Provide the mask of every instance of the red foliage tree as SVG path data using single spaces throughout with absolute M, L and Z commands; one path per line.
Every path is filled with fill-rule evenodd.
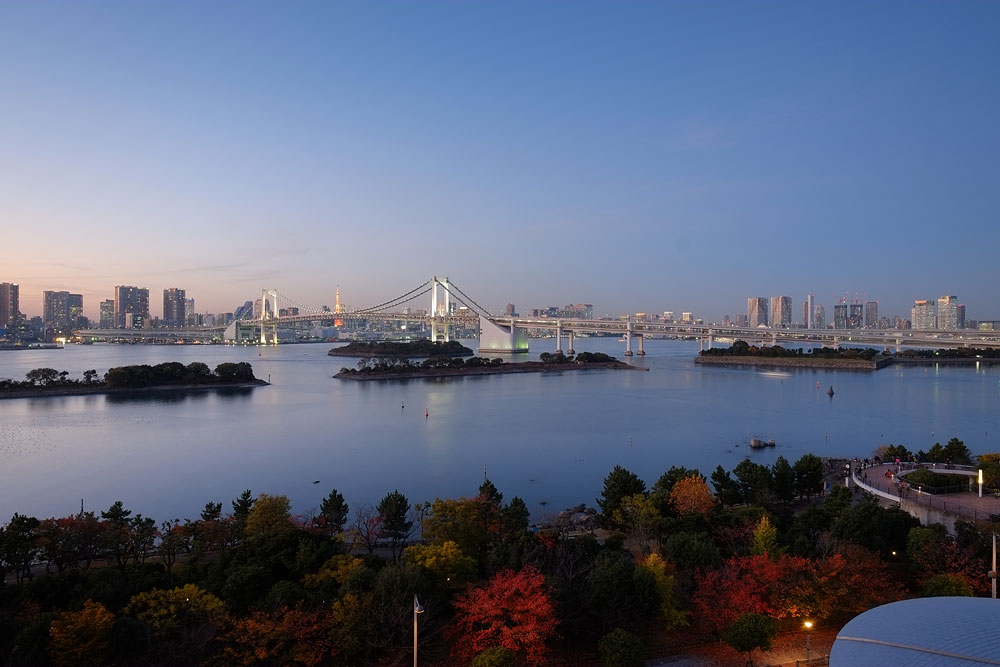
M 542 664 L 545 660 L 547 640 L 554 636 L 558 620 L 541 572 L 531 567 L 527 567 L 519 572 L 508 570 L 499 572 L 483 587 L 471 589 L 454 602 L 456 612 L 453 633 L 456 639 L 455 653 L 467 659 L 490 647 L 501 646 L 523 656 L 531 664 Z

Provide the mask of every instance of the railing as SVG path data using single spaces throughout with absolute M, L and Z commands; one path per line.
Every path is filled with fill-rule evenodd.
M 861 476 L 858 475 L 859 468 L 852 468 L 852 478 L 859 487 L 871 492 L 878 491 L 877 495 L 891 498 L 901 503 L 905 500 L 955 515 L 959 517 L 985 521 L 1000 521 L 1000 515 L 974 508 L 955 501 L 946 501 L 910 485 L 902 486 L 896 481 L 891 482 L 880 474 L 873 477 L 867 477 L 867 471 L 876 468 L 883 470 L 888 469 L 882 466 L 860 467 Z M 927 467 L 926 464 L 901 464 L 900 473 L 920 467 Z M 937 470 L 956 469 L 974 470 L 973 466 L 961 466 L 955 465 L 950 468 L 937 468 Z M 990 495 L 1000 494 L 1000 491 L 996 491 Z M 900 478 L 893 476 L 894 480 Z

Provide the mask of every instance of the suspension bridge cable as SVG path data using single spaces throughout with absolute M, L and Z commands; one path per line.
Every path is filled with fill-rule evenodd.
M 472 309 L 476 310 L 477 314 L 488 318 L 492 316 L 489 311 L 482 307 L 462 291 L 458 286 L 453 283 L 440 283 L 450 295 L 453 287 L 465 300 L 459 298 L 458 300 L 463 302 L 467 306 Z
M 360 313 L 376 310 L 389 306 L 402 299 L 409 296 L 428 285 L 429 279 L 417 287 L 400 296 L 377 305 L 353 311 Z

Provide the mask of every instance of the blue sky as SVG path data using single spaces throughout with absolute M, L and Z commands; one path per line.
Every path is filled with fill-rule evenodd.
M 994 2 L 474 3 L 45 2 L 0 4 L 0 280 L 21 283 L 22 311 L 38 315 L 42 289 L 82 291 L 91 316 L 116 283 L 149 286 L 156 315 L 163 287 L 185 287 L 200 311 L 226 311 L 272 286 L 304 305 L 331 304 L 338 283 L 348 303 L 362 307 L 406 291 L 435 274 L 446 275 L 480 303 L 491 308 L 591 302 L 597 312 L 692 311 L 711 319 L 745 312 L 746 296 L 789 294 L 798 305 L 810 291 L 828 308 L 845 291 L 880 300 L 882 314 L 907 314 L 913 299 L 957 293 L 972 319 L 1000 319 L 997 252 L 1000 199 L 1000 5 Z

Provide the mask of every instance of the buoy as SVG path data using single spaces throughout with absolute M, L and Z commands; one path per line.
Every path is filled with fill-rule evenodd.
M 405 409 L 405 402 L 404 402 L 402 403 L 401 404 L 401 409 Z
M 817 381 L 816 384 L 816 388 L 819 389 L 820 387 L 821 386 L 819 381 Z
M 828 395 L 832 397 L 835 393 L 833 388 L 832 385 L 831 385 L 828 390 Z
M 429 417 L 429 410 L 427 409 L 425 409 L 425 418 L 428 417 Z

